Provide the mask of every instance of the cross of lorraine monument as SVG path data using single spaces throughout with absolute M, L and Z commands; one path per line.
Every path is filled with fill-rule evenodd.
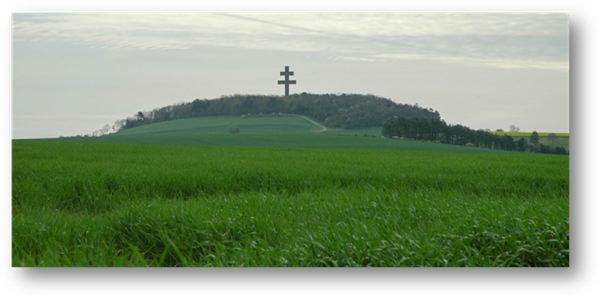
M 278 80 L 278 83 L 279 85 L 284 84 L 285 86 L 285 97 L 288 97 L 289 95 L 289 85 L 292 84 L 296 84 L 296 80 L 289 80 L 289 76 L 295 75 L 293 71 L 289 71 L 289 66 L 285 66 L 285 71 L 280 73 L 281 76 L 284 76 L 285 79 L 283 80 Z

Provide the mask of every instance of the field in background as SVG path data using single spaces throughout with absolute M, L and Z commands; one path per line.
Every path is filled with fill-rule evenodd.
M 567 150 L 569 150 L 569 133 L 562 133 L 542 132 L 538 132 L 540 138 L 539 140 L 541 144 L 547 145 L 553 147 L 559 146 L 563 147 Z M 530 137 L 532 134 L 532 132 L 501 132 L 495 131 L 494 134 L 499 135 L 508 135 L 513 137 L 517 142 L 520 138 L 524 138 L 528 141 L 530 141 Z M 554 134 L 555 138 L 551 138 L 550 134 Z
M 381 128 L 376 127 L 356 130 L 328 129 L 323 132 L 321 127 L 303 117 L 295 115 L 287 115 L 275 116 L 245 116 L 202 117 L 168 121 L 140 126 L 102 137 L 81 137 L 65 139 L 72 141 L 153 144 L 173 144 L 221 146 L 256 147 L 293 147 L 316 148 L 356 148 L 379 149 L 395 149 L 429 151 L 450 151 L 489 152 L 489 150 L 453 145 L 439 144 L 421 141 L 387 139 L 381 136 Z M 234 128 L 239 128 L 239 132 L 235 132 Z
M 448 151 L 445 146 L 437 145 L 440 150 L 418 151 L 397 147 L 391 149 L 252 147 L 103 143 L 76 141 L 13 141 L 12 260 L 14 266 L 569 266 L 568 156 L 515 153 Z M 380 139 L 367 137 L 339 136 L 351 139 Z
M 489 151 L 487 150 L 463 146 L 439 144 L 423 141 L 389 139 L 382 137 L 381 127 L 375 127 L 349 130 L 332 128 L 327 129 L 310 119 L 303 116 L 293 115 L 255 115 L 253 116 L 226 116 L 200 117 L 168 121 L 144 125 L 99 138 L 73 138 L 78 141 L 160 144 L 189 144 L 241 146 L 280 147 L 312 147 L 361 148 L 406 149 L 435 151 L 439 150 L 454 151 Z M 551 139 L 548 132 L 540 132 L 540 143 L 551 146 L 559 146 L 569 149 L 569 138 L 568 133 L 556 133 L 557 138 Z M 510 135 L 517 140 L 523 137 L 528 140 L 531 133 L 527 132 L 492 132 L 499 135 Z
M 515 137 L 530 137 L 532 134 L 532 132 L 523 132 L 499 131 L 495 131 L 491 133 L 493 133 L 497 135 L 507 135 Z M 569 133 L 562 133 L 558 132 L 552 133 L 554 132 L 537 132 L 537 135 L 538 133 L 540 137 L 546 137 L 550 135 L 550 134 L 554 134 L 558 137 L 569 137 Z

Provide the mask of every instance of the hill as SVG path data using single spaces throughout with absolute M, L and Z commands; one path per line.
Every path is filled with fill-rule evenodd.
M 307 116 L 331 128 L 354 129 L 372 127 L 382 127 L 385 120 L 394 116 L 433 119 L 440 118 L 439 112 L 430 109 L 420 107 L 416 105 L 400 104 L 389 99 L 370 95 L 346 94 L 314 94 L 303 93 L 291 95 L 287 97 L 258 95 L 241 95 L 227 96 L 210 100 L 206 99 L 172 105 L 145 112 L 140 111 L 133 117 L 117 121 L 113 126 L 113 130 L 119 131 L 147 124 L 177 119 L 211 116 L 282 114 L 297 114 Z
M 473 146 L 483 148 L 567 154 L 567 140 L 558 142 L 553 134 L 549 142 L 544 140 L 540 147 L 530 147 L 520 135 L 516 139 L 508 135 L 498 135 L 480 130 L 473 130 L 465 126 L 448 124 L 443 121 L 437 111 L 416 105 L 400 104 L 389 99 L 370 95 L 348 94 L 315 94 L 301 93 L 285 97 L 260 95 L 240 95 L 226 96 L 210 100 L 204 99 L 172 105 L 144 112 L 140 111 L 131 117 L 117 121 L 110 129 L 108 125 L 90 135 L 96 136 L 105 135 L 112 131 L 121 132 L 145 126 L 177 120 L 199 118 L 212 118 L 206 121 L 202 120 L 154 126 L 149 130 L 143 129 L 102 139 L 104 140 L 144 143 L 167 143 L 278 146 L 346 146 L 355 147 L 357 143 L 354 138 L 348 143 L 334 141 L 330 138 L 316 137 L 310 133 L 302 133 L 302 138 L 293 133 L 306 131 L 305 125 L 324 131 L 331 129 L 346 136 L 350 134 L 365 134 L 376 137 L 381 135 L 392 138 L 405 138 L 433 142 L 427 146 L 433 146 L 437 143 Z M 257 116 L 263 117 L 260 123 L 247 119 L 242 123 L 245 127 L 243 135 L 232 137 L 223 133 L 228 131 L 236 135 L 236 121 L 243 117 L 252 118 Z M 361 147 L 380 147 L 390 146 L 389 142 L 373 141 L 362 141 Z M 274 118 L 293 114 L 297 118 L 286 118 L 292 122 L 281 122 L 281 118 L 274 121 L 265 120 L 267 115 Z M 256 131 L 266 132 L 262 137 L 256 138 Z
M 269 115 L 267 116 L 218 116 L 200 117 L 158 122 L 138 126 L 100 137 L 84 137 L 68 138 L 71 140 L 96 142 L 161 144 L 183 144 L 221 146 L 283 147 L 324 148 L 365 148 L 380 149 L 389 148 L 411 150 L 438 151 L 488 151 L 475 148 L 411 140 L 392 139 L 381 137 L 381 127 L 374 127 L 359 129 L 345 129 L 325 127 L 319 123 L 307 117 L 298 115 Z

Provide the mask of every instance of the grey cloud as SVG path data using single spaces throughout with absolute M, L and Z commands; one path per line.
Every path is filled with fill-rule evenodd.
M 507 14 L 503 15 L 489 14 L 440 15 L 366 14 L 313 15 L 307 14 L 72 14 L 31 15 L 15 15 L 14 22 L 14 41 L 42 39 L 85 44 L 90 47 L 103 48 L 160 49 L 190 49 L 209 46 L 306 52 L 321 52 L 336 56 L 365 61 L 414 58 L 422 59 L 464 61 L 486 65 L 526 65 L 525 67 L 547 67 L 568 70 L 568 41 L 567 16 L 558 14 L 540 15 Z

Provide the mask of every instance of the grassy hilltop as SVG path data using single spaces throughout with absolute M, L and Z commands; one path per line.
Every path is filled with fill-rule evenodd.
M 505 152 L 408 140 L 380 138 L 380 127 L 351 130 L 325 128 L 308 118 L 293 115 L 255 117 L 239 116 L 205 117 L 160 122 L 123 130 L 110 136 L 43 140 L 13 140 L 13 248 L 13 266 L 569 266 L 568 179 L 568 156 Z
M 262 95 L 242 95 L 224 96 L 213 99 L 196 99 L 191 102 L 185 102 L 148 111 L 140 111 L 132 117 L 120 120 L 113 125 L 113 129 L 122 130 L 154 123 L 186 118 L 220 116 L 229 116 L 282 114 L 299 114 L 310 118 L 331 128 L 356 129 L 374 127 L 382 127 L 385 121 L 393 116 L 414 117 L 425 119 L 436 119 L 440 117 L 439 113 L 429 108 L 424 108 L 417 105 L 401 104 L 388 99 L 372 95 L 350 94 L 319 94 L 302 93 L 291 95 L 287 97 Z

